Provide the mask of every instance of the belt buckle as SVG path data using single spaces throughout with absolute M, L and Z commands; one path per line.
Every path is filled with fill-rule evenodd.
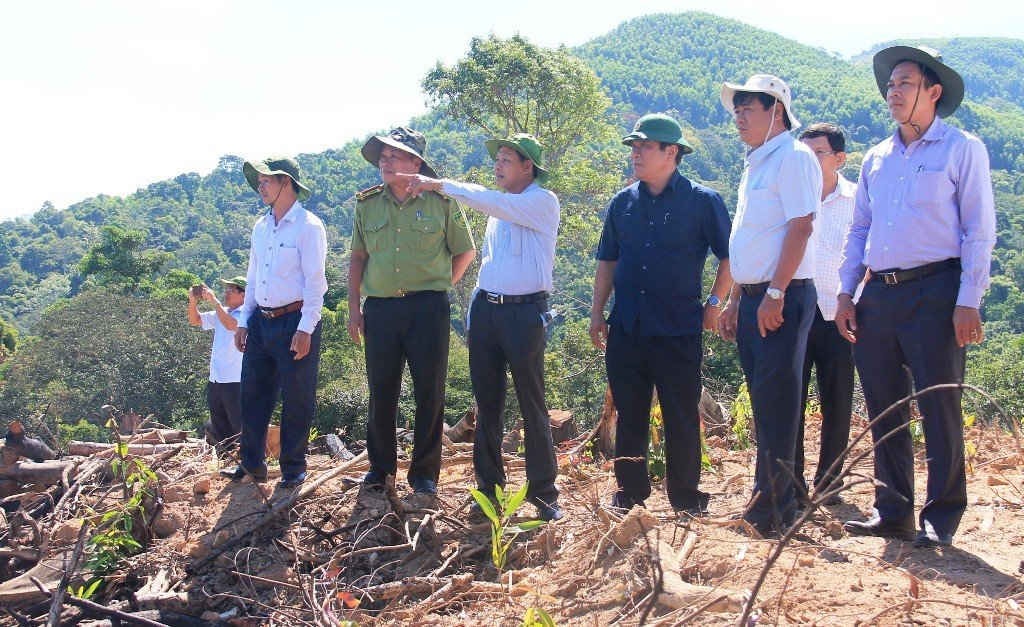
M 486 298 L 489 303 L 496 304 L 503 304 L 503 295 L 494 293 L 486 292 Z
M 886 285 L 893 286 L 899 283 L 895 271 L 891 272 L 883 273 L 880 275 L 883 281 Z

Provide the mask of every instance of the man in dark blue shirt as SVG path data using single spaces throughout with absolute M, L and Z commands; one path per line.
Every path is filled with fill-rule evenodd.
M 596 347 L 606 350 L 606 369 L 617 413 L 615 474 L 618 488 L 611 505 L 626 509 L 643 504 L 651 491 L 647 465 L 647 451 L 653 390 L 657 389 L 664 425 L 666 461 L 666 489 L 673 509 L 696 516 L 705 514 L 709 496 L 698 489 L 701 455 L 698 407 L 701 391 L 702 329 L 715 330 L 724 299 L 731 288 L 727 241 L 732 227 L 721 195 L 678 174 L 681 156 L 692 152 L 675 120 L 665 114 L 649 114 L 641 117 L 623 143 L 631 148 L 631 159 L 638 181 L 617 193 L 610 203 L 596 257 L 598 261 L 591 314 L 590 335 Z M 720 261 L 711 295 L 702 303 L 702 273 L 709 248 Z M 614 290 L 616 298 L 609 320 L 605 321 L 604 308 Z

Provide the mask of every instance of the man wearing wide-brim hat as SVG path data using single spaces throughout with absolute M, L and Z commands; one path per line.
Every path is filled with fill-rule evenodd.
M 556 482 L 557 468 L 544 392 L 544 368 L 545 328 L 550 321 L 548 304 L 553 285 L 553 269 L 560 208 L 556 195 L 540 185 L 550 176 L 543 164 L 542 147 L 532 135 L 520 133 L 504 138 L 487 140 L 485 145 L 494 162 L 495 183 L 504 191 L 494 191 L 479 185 L 420 175 L 401 175 L 414 195 L 435 190 L 489 216 L 482 246 L 481 264 L 468 318 L 467 336 L 471 377 L 478 410 L 474 446 L 474 465 L 479 490 L 492 496 L 496 486 L 505 486 L 502 441 L 507 381 L 506 371 L 510 369 L 523 419 L 528 490 L 527 498 L 536 506 L 541 520 L 561 519 Z
M 665 487 L 671 507 L 682 516 L 703 516 L 708 510 L 709 493 L 699 490 L 701 463 L 699 404 L 701 394 L 702 330 L 713 330 L 730 286 L 728 240 L 731 222 L 720 194 L 681 175 L 677 169 L 683 155 L 693 152 L 677 121 L 665 113 L 653 113 L 641 116 L 621 142 L 628 147 L 636 181 L 617 193 L 610 201 L 598 248 L 589 330 L 593 344 L 604 351 L 607 375 L 618 416 L 615 440 L 615 474 L 617 487 L 610 505 L 624 510 L 643 505 L 652 492 L 647 457 L 653 391 L 657 390 L 665 436 Z M 719 260 L 716 279 L 706 300 L 702 292 L 702 277 L 709 249 Z M 604 311 L 613 291 L 616 299 L 607 321 Z
M 932 48 L 897 45 L 878 51 L 873 60 L 875 79 L 897 128 L 893 135 L 870 149 L 864 157 L 856 196 L 854 218 L 845 244 L 836 325 L 856 347 L 854 353 L 869 415 L 873 420 L 912 391 L 908 370 L 918 391 L 939 384 L 963 383 L 966 346 L 984 339 L 979 309 L 989 282 L 989 269 L 995 238 L 995 211 L 987 150 L 978 138 L 946 123 L 942 118 L 953 114 L 964 96 L 964 81 Z M 873 425 L 876 482 L 874 512 L 868 521 L 848 521 L 845 526 L 851 533 L 908 539 L 916 534 L 915 547 L 950 545 L 967 504 L 960 388 L 930 391 L 917 399 L 924 431 L 928 469 L 927 494 L 915 527 L 914 512 L 914 460 L 912 436 L 906 426 L 912 415 L 905 403 Z M 866 269 L 870 277 L 856 306 L 851 298 Z
M 292 489 L 306 479 L 306 446 L 316 407 L 315 395 L 320 354 L 321 311 L 327 287 L 325 272 L 326 234 L 322 221 L 303 206 L 302 200 L 309 198 L 311 192 L 302 179 L 297 161 L 286 157 L 273 157 L 257 161 L 246 161 L 243 165 L 244 178 L 269 208 L 253 226 L 244 300 L 235 333 L 235 345 L 243 354 L 241 380 L 242 411 L 241 464 L 229 475 L 237 481 L 247 475 L 258 481 L 267 477 L 265 458 L 267 430 L 279 392 L 282 399 L 280 468 L 282 476 L 280 487 Z
M 206 393 L 210 419 L 205 428 L 207 442 L 222 447 L 224 442 L 237 436 L 241 430 L 241 401 L 240 380 L 243 355 L 233 343 L 247 284 L 245 277 L 237 276 L 220 280 L 223 287 L 223 301 L 218 299 L 212 290 L 204 284 L 189 289 L 187 314 L 190 325 L 200 327 L 206 331 L 214 331 L 209 368 L 209 379 Z M 212 310 L 199 312 L 196 304 L 200 299 L 212 304 Z
M 456 201 L 433 192 L 413 195 L 399 174 L 437 175 L 425 158 L 426 138 L 414 129 L 399 126 L 385 135 L 373 136 L 362 147 L 363 158 L 378 168 L 383 183 L 357 192 L 349 276 L 349 335 L 357 343 L 364 339 L 369 393 L 367 447 L 370 469 L 363 481 L 369 489 L 388 486 L 397 472 L 396 428 L 402 372 L 408 362 L 416 404 L 413 450 L 407 477 L 415 493 L 435 496 L 441 463 L 441 450 L 450 330 L 450 308 L 447 290 L 460 279 L 476 254 L 464 211 Z
M 797 501 L 792 471 L 796 444 L 803 411 L 802 394 L 803 367 L 809 330 L 816 310 L 814 242 L 811 238 L 814 217 L 820 206 L 823 181 L 820 166 L 813 152 L 788 132 L 801 126 L 793 111 L 792 92 L 785 81 L 771 74 L 754 74 L 744 84 L 724 83 L 719 93 L 722 104 L 732 115 L 741 141 L 746 145 L 745 167 L 738 191 L 737 207 L 729 243 L 731 273 L 735 283 L 720 325 L 723 338 L 735 339 L 750 396 L 757 446 L 753 499 L 743 517 L 765 536 L 781 534 L 795 520 Z

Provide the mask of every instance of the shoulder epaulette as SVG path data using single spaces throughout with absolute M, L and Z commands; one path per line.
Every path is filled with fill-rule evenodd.
M 357 201 L 363 201 L 377 194 L 381 193 L 384 189 L 384 184 L 382 183 L 362 190 L 356 193 L 355 196 Z

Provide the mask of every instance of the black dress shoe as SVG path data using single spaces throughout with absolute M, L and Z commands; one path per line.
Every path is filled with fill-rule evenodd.
M 864 536 L 887 537 L 904 540 L 908 540 L 914 537 L 915 530 L 912 524 L 894 522 L 877 517 L 864 521 L 846 521 L 843 525 L 844 530 L 851 534 Z
M 565 514 L 563 509 L 559 506 L 557 502 L 545 503 L 547 502 L 539 502 L 534 505 L 536 505 L 538 518 L 545 521 L 557 521 L 564 517 Z
M 305 480 L 307 475 L 305 471 L 298 474 L 290 476 L 283 476 L 281 481 L 279 482 L 278 487 L 282 489 L 290 489 L 301 485 Z
M 424 477 L 415 477 L 410 481 L 410 485 L 416 494 L 437 495 L 437 486 L 434 480 Z
M 610 505 L 611 508 L 622 510 L 627 512 L 637 505 L 641 507 L 645 506 L 643 499 L 638 499 L 629 496 L 621 491 L 617 491 L 613 496 Z
M 931 533 L 921 530 L 918 533 L 913 543 L 914 548 L 929 548 L 946 547 L 952 545 L 952 536 L 945 534 Z
M 249 472 L 240 464 L 233 470 L 224 469 L 220 471 L 220 475 L 230 479 L 233 481 L 239 481 L 248 475 L 252 477 L 255 482 L 264 482 L 268 479 L 266 467 L 260 471 Z

